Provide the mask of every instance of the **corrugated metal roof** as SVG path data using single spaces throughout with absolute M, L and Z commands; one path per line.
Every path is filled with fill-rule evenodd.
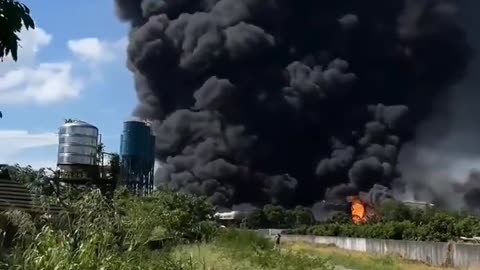
M 34 197 L 26 186 L 22 184 L 9 179 L 0 179 L 0 211 L 13 210 L 13 209 L 22 210 L 28 212 L 49 212 L 54 213 L 58 212 L 62 210 L 62 208 L 57 206 L 52 206 L 45 209 L 38 204 L 34 202 Z

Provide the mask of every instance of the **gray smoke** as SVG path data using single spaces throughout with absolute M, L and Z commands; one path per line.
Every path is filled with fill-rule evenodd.
M 480 38 L 477 32 L 480 26 L 477 12 L 480 8 L 480 2 L 463 0 L 458 2 L 461 22 L 468 35 L 469 42 L 475 50 L 475 56 L 471 62 L 469 71 L 461 82 L 453 87 L 437 100 L 433 115 L 418 128 L 416 139 L 403 148 L 399 158 L 403 182 L 407 182 L 407 186 L 397 194 L 400 198 L 415 199 L 432 202 L 447 208 L 458 210 L 463 209 L 476 209 L 480 207 L 480 197 L 472 196 L 474 194 L 480 194 L 480 180 L 476 175 L 476 170 L 480 168 L 480 145 L 478 141 L 480 137 L 480 129 L 476 117 L 480 112 L 478 104 L 480 100 L 479 81 L 477 74 L 480 69 L 480 61 L 476 55 L 477 50 L 480 46 Z
M 276 204 L 291 206 L 299 204 L 310 205 L 323 199 L 343 200 L 345 196 L 369 191 L 376 183 L 390 188 L 395 179 L 402 179 L 397 163 L 403 143 L 412 139 L 413 132 L 432 112 L 432 103 L 464 75 L 470 54 L 470 49 L 455 14 L 455 2 L 447 0 L 372 0 L 366 1 L 266 0 L 116 0 L 118 14 L 121 20 L 130 22 L 131 28 L 127 65 L 134 75 L 139 104 L 133 115 L 158 121 L 155 125 L 157 160 L 163 164 L 155 173 L 158 187 L 207 196 L 214 204 L 226 207 L 246 203 L 257 205 Z

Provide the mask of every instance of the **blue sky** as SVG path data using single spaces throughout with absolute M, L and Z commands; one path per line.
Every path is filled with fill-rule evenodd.
M 136 103 L 132 74 L 126 69 L 125 64 L 128 26 L 116 19 L 113 0 L 81 1 L 49 0 L 50 1 L 23 0 L 30 8 L 37 27 L 34 31 L 25 31 L 21 33 L 22 40 L 18 63 L 14 63 L 11 59 L 6 59 L 0 65 L 0 109 L 4 115 L 0 122 L 0 163 L 19 163 L 24 166 L 30 164 L 35 167 L 54 166 L 56 161 L 57 140 L 56 133 L 65 118 L 81 119 L 97 126 L 102 134 L 107 150 L 118 152 L 120 134 L 123 121 L 128 118 Z

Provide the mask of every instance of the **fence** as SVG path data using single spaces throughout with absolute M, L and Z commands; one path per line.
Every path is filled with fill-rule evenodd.
M 414 241 L 373 239 L 358 238 L 336 237 L 310 236 L 292 235 L 282 235 L 282 242 L 304 242 L 316 245 L 333 245 L 342 249 L 381 255 L 397 255 L 407 259 L 417 261 L 436 266 L 445 266 L 454 267 L 467 270 L 480 270 L 480 245 L 475 244 L 446 242 L 428 242 Z M 270 236 L 271 231 L 258 231 L 265 236 Z

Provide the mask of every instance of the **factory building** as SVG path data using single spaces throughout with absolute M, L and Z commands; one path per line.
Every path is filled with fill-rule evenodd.
M 147 122 L 139 121 L 124 121 L 123 134 L 121 135 L 120 152 L 120 179 L 119 184 L 126 187 L 131 192 L 138 195 L 146 195 L 152 192 L 153 188 L 153 182 L 155 158 L 154 156 L 155 142 L 155 138 L 152 133 L 151 127 Z
M 214 214 L 214 218 L 221 224 L 224 226 L 228 227 L 233 226 L 233 227 L 238 226 L 240 225 L 242 221 L 250 215 L 250 211 L 229 211 L 225 212 L 218 212 Z
M 403 204 L 411 208 L 424 209 L 430 208 L 436 206 L 433 204 L 428 202 L 418 201 L 412 201 L 406 200 L 401 202 L 403 203 Z

